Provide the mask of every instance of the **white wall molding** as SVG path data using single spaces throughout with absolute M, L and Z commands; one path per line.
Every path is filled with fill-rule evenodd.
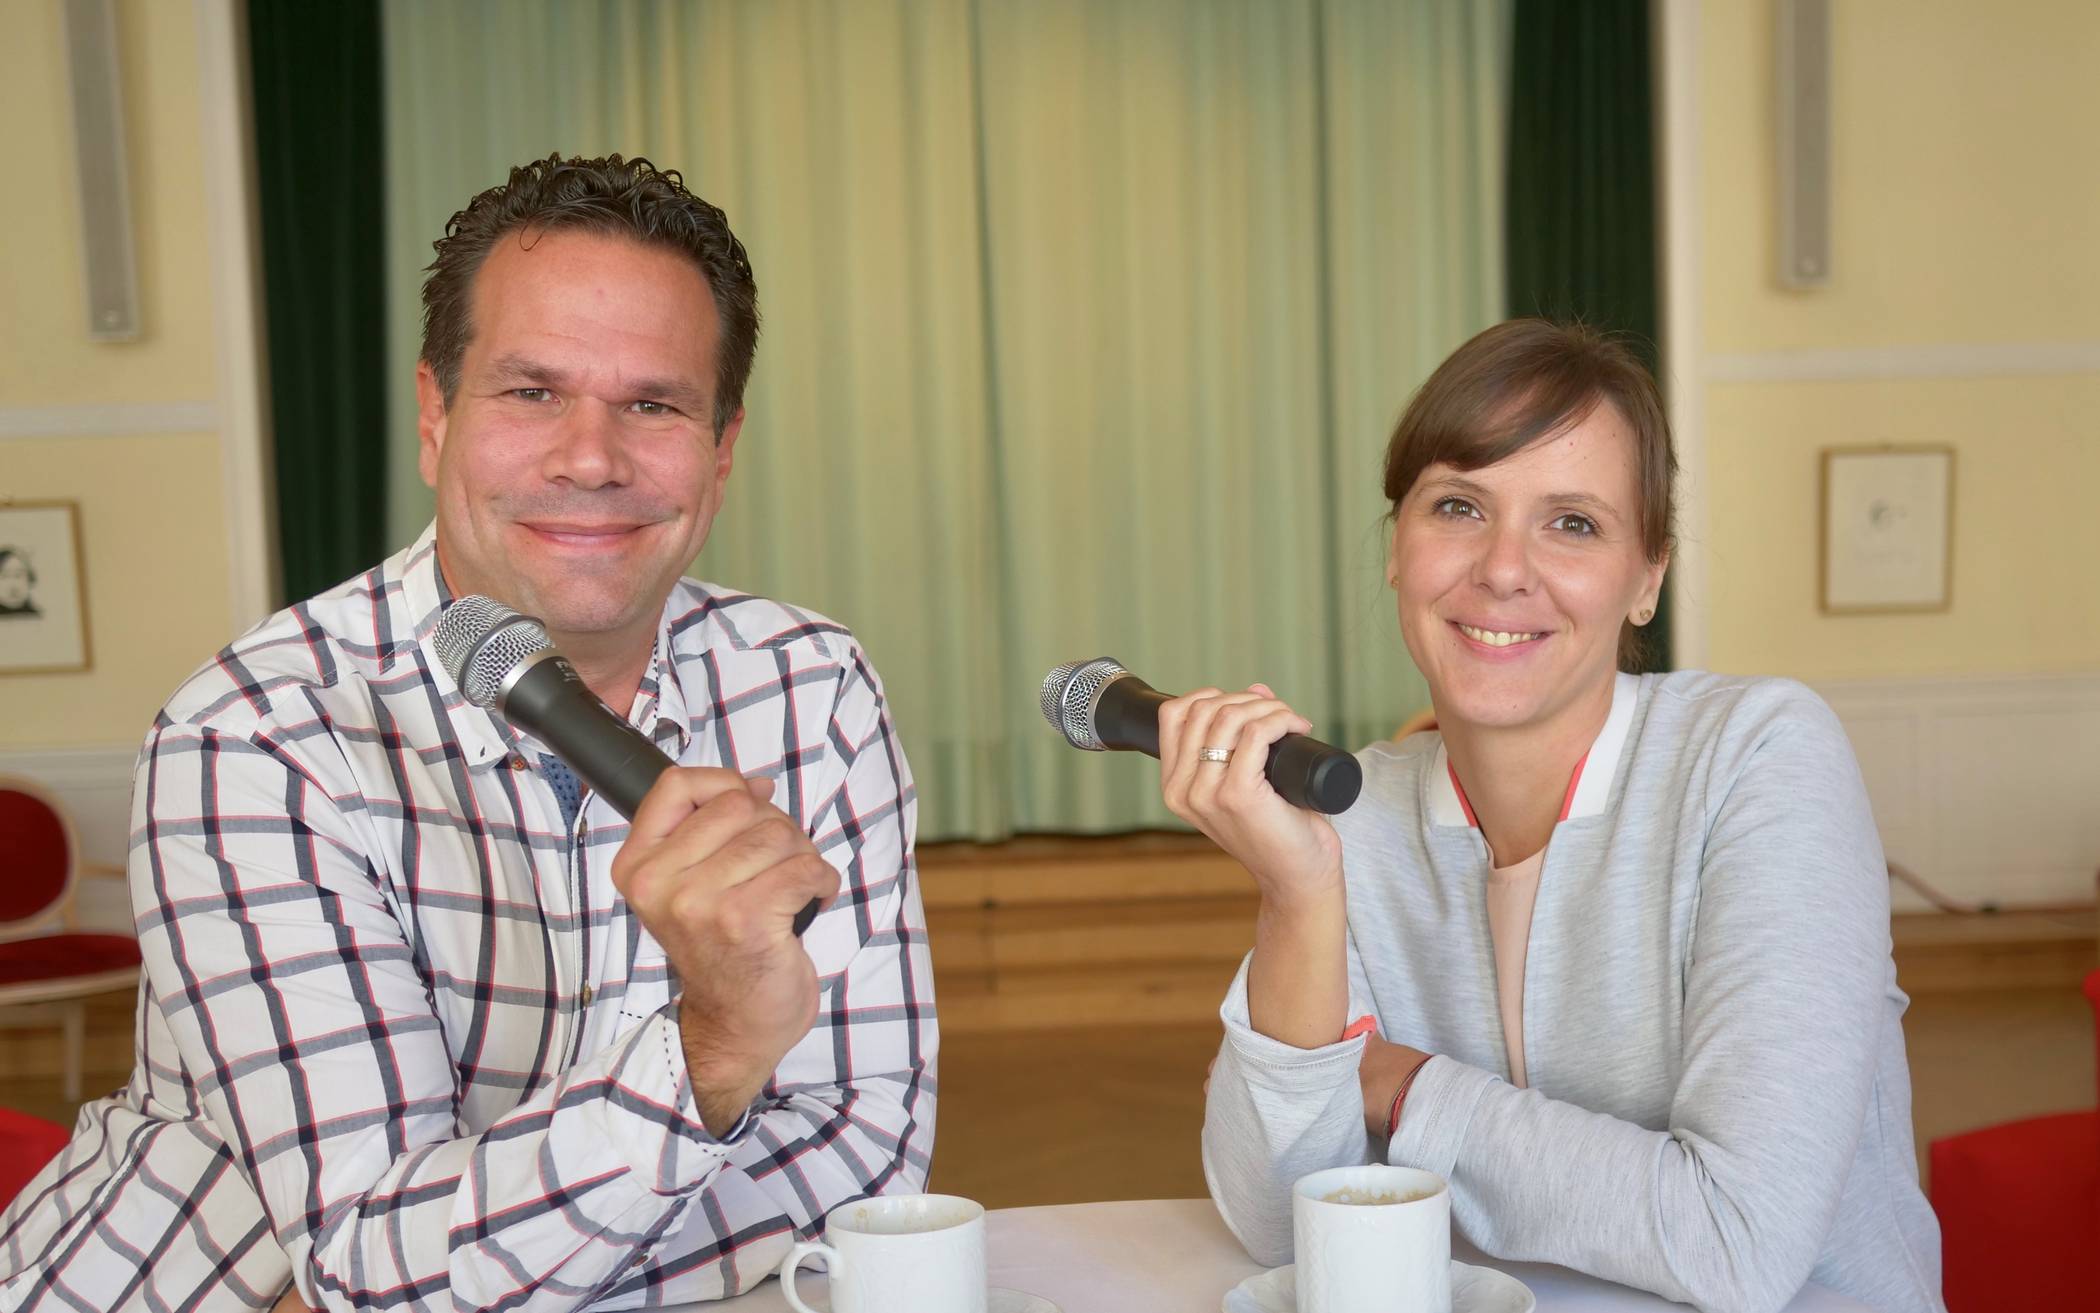
M 262 336 L 260 231 L 251 121 L 244 4 L 237 0 L 196 0 L 205 186 L 210 223 L 210 246 L 224 492 L 228 541 L 230 628 L 238 633 L 269 614 L 276 605 L 278 570 L 269 416 L 265 401 L 265 343 Z
M 1816 686 L 1842 720 L 1858 755 L 1888 855 L 1951 897 L 2015 906 L 2090 902 L 2100 859 L 2100 673 L 1828 682 Z M 1921 910 L 1924 901 L 1898 887 L 1897 910 Z
M 0 440 L 215 433 L 221 424 L 217 405 L 207 401 L 40 407 L 0 407 Z
M 1757 353 L 1714 354 L 1705 358 L 1704 378 L 1710 382 L 1825 382 L 1892 379 L 2056 376 L 2100 372 L 2100 340 L 2044 343 L 1948 344 L 1816 349 Z
M 1701 0 L 1653 0 L 1652 20 L 1659 39 L 1657 118 L 1662 293 L 1662 382 L 1679 462 L 1677 497 L 1677 544 L 1670 569 L 1671 639 L 1673 663 L 1680 668 L 1703 668 L 1708 660 L 1706 538 L 1708 526 L 1704 419 L 1706 370 L 1703 355 L 1699 269 L 1701 263 L 1699 34 Z

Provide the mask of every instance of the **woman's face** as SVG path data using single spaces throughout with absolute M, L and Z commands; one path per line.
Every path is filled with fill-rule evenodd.
M 1610 694 L 1622 622 L 1655 606 L 1666 563 L 1649 563 L 1642 544 L 1634 434 L 1615 406 L 1600 402 L 1582 421 L 1487 468 L 1466 472 L 1441 463 L 1426 467 L 1398 508 L 1389 563 L 1405 642 L 1429 684 L 1440 723 L 1499 728 L 1537 727 Z

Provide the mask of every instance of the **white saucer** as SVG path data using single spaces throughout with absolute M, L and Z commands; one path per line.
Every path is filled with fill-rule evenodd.
M 1451 1261 L 1452 1313 L 1532 1313 L 1536 1306 L 1534 1295 L 1521 1281 L 1495 1269 Z M 1223 1313 L 1296 1313 L 1295 1266 L 1286 1264 L 1245 1279 L 1225 1295 L 1222 1306 Z

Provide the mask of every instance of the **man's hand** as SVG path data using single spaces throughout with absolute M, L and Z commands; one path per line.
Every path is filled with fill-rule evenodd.
M 747 779 L 725 768 L 673 768 L 662 775 L 636 811 L 628 838 L 611 866 L 612 882 L 662 947 L 683 984 L 680 1017 L 682 1043 L 702 1119 L 712 1135 L 726 1135 L 784 1056 L 813 1023 L 819 1002 L 814 967 L 792 930 L 794 916 L 810 899 L 829 900 L 839 889 L 839 876 L 790 816 L 770 804 L 771 780 Z

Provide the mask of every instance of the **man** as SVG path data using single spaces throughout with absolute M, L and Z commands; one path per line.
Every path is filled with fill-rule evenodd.
M 11 546 L 0 546 L 0 619 L 18 616 L 38 617 L 41 613 L 35 603 L 34 590 L 36 579 L 35 570 L 24 553 Z
M 721 213 L 644 160 L 538 160 L 452 218 L 424 289 L 419 468 L 438 493 L 437 521 L 417 543 L 362 577 L 278 615 L 225 650 L 178 691 L 148 735 L 136 777 L 130 880 L 145 962 L 136 1072 L 128 1088 L 85 1109 L 72 1144 L 0 1217 L 0 1307 L 77 1308 L 615 1308 L 731 1295 L 759 1281 L 835 1204 L 864 1194 L 922 1189 L 932 1144 L 937 1033 L 912 846 L 916 803 L 876 676 L 847 630 L 809 613 L 682 578 L 723 502 L 759 325 L 750 266 Z M 543 749 L 463 699 L 430 647 L 445 602 L 474 592 L 539 617 L 593 691 L 675 759 L 629 825 Z M 790 922 L 811 897 L 830 900 L 802 940 Z

